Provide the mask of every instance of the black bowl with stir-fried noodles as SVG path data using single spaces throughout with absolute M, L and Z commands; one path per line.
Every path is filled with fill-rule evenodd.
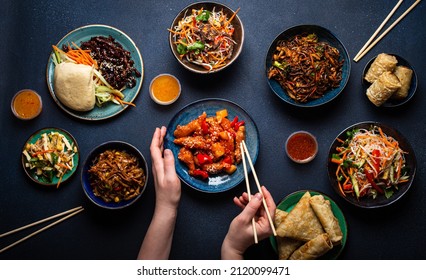
M 180 64 L 187 69 L 193 72 L 201 74 L 211 74 L 223 70 L 233 63 L 238 57 L 242 50 L 244 39 L 244 29 L 241 21 L 237 14 L 240 9 L 234 10 L 222 4 L 214 2 L 198 2 L 189 5 L 179 12 L 173 21 L 169 30 L 169 43 L 172 53 Z
M 292 105 L 300 107 L 313 107 L 325 104 L 337 97 L 342 91 L 346 85 L 349 78 L 351 65 L 347 51 L 338 38 L 328 30 L 322 27 L 314 25 L 302 25 L 289 28 L 277 36 L 271 44 L 266 57 L 266 74 L 268 83 L 273 92 L 284 101 Z
M 109 209 L 118 209 L 123 208 L 132 204 L 139 198 L 144 191 L 146 187 L 148 179 L 148 167 L 144 157 L 140 151 L 135 147 L 125 142 L 117 141 L 110 141 L 100 145 L 91 151 L 85 162 L 82 170 L 81 179 L 84 192 L 92 202 L 101 207 Z

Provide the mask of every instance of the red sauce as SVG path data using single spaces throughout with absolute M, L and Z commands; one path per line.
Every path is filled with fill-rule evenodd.
M 302 161 L 314 156 L 317 150 L 317 145 L 315 140 L 310 134 L 299 132 L 294 134 L 288 139 L 287 144 L 287 152 L 290 157 L 294 160 L 298 161 Z

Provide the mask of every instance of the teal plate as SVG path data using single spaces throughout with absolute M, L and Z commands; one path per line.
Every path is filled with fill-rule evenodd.
M 141 77 L 136 79 L 136 83 L 135 87 L 126 89 L 122 92 L 125 96 L 124 101 L 129 102 L 133 102 L 137 96 L 141 88 L 144 75 L 143 61 L 140 53 L 136 45 L 130 37 L 116 28 L 104 25 L 88 25 L 75 29 L 62 38 L 56 45 L 58 48 L 62 48 L 62 45 L 74 42 L 78 45 L 85 41 L 89 40 L 95 36 L 103 36 L 107 37 L 111 35 L 116 41 L 122 45 L 125 50 L 129 51 L 134 62 L 135 68 L 140 71 Z M 55 95 L 53 84 L 54 70 L 55 66 L 52 60 L 53 51 L 48 59 L 46 74 L 47 84 L 51 95 L 58 106 L 67 113 L 74 117 L 85 120 L 93 121 L 106 119 L 114 116 L 124 111 L 129 105 L 124 105 L 124 106 L 109 102 L 101 107 L 96 106 L 91 111 L 83 112 L 75 111 L 63 105 Z
M 227 191 L 238 185 L 244 178 L 244 172 L 242 164 L 238 164 L 237 169 L 234 173 L 230 174 L 222 173 L 209 177 L 207 181 L 189 175 L 187 165 L 178 159 L 178 154 L 181 147 L 173 143 L 174 138 L 173 134 L 177 126 L 186 124 L 195 119 L 204 112 L 209 116 L 214 116 L 217 110 L 227 109 L 228 113 L 228 119 L 232 120 L 236 116 L 245 121 L 245 126 L 246 130 L 245 141 L 254 166 L 258 155 L 259 149 L 259 133 L 255 123 L 248 113 L 237 104 L 224 99 L 211 98 L 213 99 L 205 99 L 194 102 L 186 106 L 177 113 L 170 122 L 167 128 L 167 132 L 165 139 L 164 147 L 171 149 L 175 157 L 176 169 L 177 173 L 181 180 L 189 186 L 199 191 L 210 193 L 215 193 Z M 247 171 L 251 171 L 249 167 Z
M 346 220 L 341 210 L 337 204 L 330 198 L 324 194 L 317 191 L 309 190 L 309 192 L 312 196 L 317 195 L 322 195 L 325 199 L 330 201 L 332 211 L 335 216 L 338 220 L 341 229 L 343 234 L 342 242 L 339 246 L 334 246 L 331 250 L 318 259 L 326 260 L 330 260 L 337 259 L 340 254 L 343 250 L 345 246 L 347 239 L 347 227 Z M 305 194 L 307 190 L 301 190 L 290 194 L 283 199 L 277 206 L 278 209 L 288 212 L 292 210 L 299 201 L 301 197 Z M 278 254 L 276 238 L 271 235 L 270 240 L 271 244 L 275 252 Z
M 74 165 L 73 169 L 65 173 L 60 183 L 61 185 L 65 182 L 74 174 L 78 167 L 80 157 L 79 152 L 79 148 L 76 140 L 70 133 L 65 130 L 58 128 L 54 128 L 50 127 L 48 128 L 44 128 L 39 130 L 35 132 L 31 135 L 23 146 L 22 150 L 24 150 L 27 143 L 34 144 L 44 133 L 57 132 L 65 136 L 69 143 L 77 148 L 77 152 L 73 155 Z M 35 172 L 35 170 L 31 170 L 24 165 L 27 163 L 26 157 L 22 154 L 21 159 L 24 170 L 31 180 L 41 185 L 48 186 L 56 186 L 58 182 L 59 178 L 54 175 L 52 182 L 48 182 L 43 178 L 38 176 Z

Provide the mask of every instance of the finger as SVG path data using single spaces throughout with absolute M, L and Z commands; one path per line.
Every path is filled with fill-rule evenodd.
M 153 135 L 150 147 L 150 150 L 151 154 L 155 152 L 156 152 L 160 145 L 160 136 L 161 130 L 158 128 L 156 128 Z
M 235 196 L 233 200 L 235 205 L 242 209 L 244 209 L 246 205 L 245 203 L 242 203 L 240 199 L 236 197 Z
M 242 198 L 247 202 L 245 203 L 248 203 L 250 199 L 249 200 L 249 196 L 247 192 L 245 192 L 242 194 Z
M 160 130 L 160 139 L 159 146 L 161 151 L 163 152 L 164 146 L 163 147 L 164 143 L 164 138 L 166 134 L 167 130 L 168 129 L 164 126 L 162 126 Z
M 158 170 L 162 170 L 163 166 L 162 153 L 159 146 L 160 146 L 161 136 L 161 130 L 158 128 L 156 128 L 154 133 L 153 136 L 150 147 L 150 151 L 152 160 L 153 172 L 155 175 Z
M 262 192 L 264 196 L 267 206 L 270 212 L 273 211 L 275 211 L 276 205 L 273 198 L 271 194 L 267 189 L 266 187 L 262 186 Z
M 262 203 L 262 196 L 260 193 L 256 193 L 248 204 L 246 205 L 241 214 L 240 214 L 242 219 L 247 222 L 250 222 L 253 217 L 255 217 L 256 214 Z
M 175 168 L 175 162 L 173 152 L 169 149 L 165 149 L 164 152 L 164 170 L 166 174 L 171 174 L 169 173 L 174 172 Z

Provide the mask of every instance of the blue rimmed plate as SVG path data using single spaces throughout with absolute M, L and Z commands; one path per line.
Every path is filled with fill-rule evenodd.
M 339 207 L 331 198 L 324 194 L 320 192 L 312 190 L 300 190 L 290 194 L 283 199 L 278 203 L 277 208 L 284 211 L 289 212 L 294 208 L 304 194 L 308 191 L 312 196 L 317 195 L 322 195 L 325 199 L 330 201 L 331 208 L 334 215 L 338 221 L 343 235 L 342 240 L 340 245 L 335 246 L 328 252 L 324 255 L 318 258 L 324 260 L 330 260 L 337 259 L 343 250 L 346 244 L 348 231 L 345 217 L 343 213 Z M 270 239 L 271 244 L 275 252 L 278 254 L 277 244 L 275 236 L 271 236 Z
M 124 101 L 129 102 L 133 102 L 137 96 L 141 88 L 143 80 L 144 74 L 143 60 L 137 47 L 131 38 L 122 31 L 110 26 L 102 25 L 87 25 L 76 29 L 64 36 L 56 45 L 60 48 L 65 44 L 70 44 L 73 42 L 79 45 L 83 42 L 89 40 L 95 36 L 112 36 L 116 41 L 122 45 L 125 50 L 129 51 L 134 62 L 135 68 L 140 71 L 141 77 L 136 79 L 136 83 L 135 87 L 126 89 L 122 92 L 125 96 Z M 114 116 L 124 111 L 129 106 L 127 105 L 122 106 L 111 102 L 109 102 L 101 107 L 94 106 L 95 108 L 87 112 L 83 112 L 75 111 L 63 105 L 55 95 L 53 83 L 55 65 L 52 60 L 53 51 L 52 52 L 47 63 L 46 78 L 48 87 L 51 95 L 58 106 L 67 113 L 74 117 L 85 120 L 93 121 L 106 119 Z
M 348 53 L 342 42 L 330 31 L 323 27 L 315 25 L 297 25 L 299 26 L 294 26 L 284 31 L 275 38 L 269 48 L 266 57 L 266 79 L 272 91 L 282 100 L 292 105 L 299 107 L 316 107 L 328 103 L 337 97 L 344 89 L 349 79 L 351 67 L 351 64 Z M 320 42 L 324 42 L 338 49 L 340 56 L 340 61 L 343 60 L 342 73 L 342 79 L 338 88 L 335 88 L 328 91 L 320 98 L 308 101 L 304 103 L 298 102 L 292 99 L 275 79 L 268 79 L 268 71 L 272 65 L 272 57 L 275 51 L 277 43 L 282 40 L 287 40 L 297 35 L 304 34 L 312 34 L 313 32 L 317 35 Z
M 67 131 L 60 128 L 48 127 L 39 130 L 33 133 L 28 139 L 24 145 L 22 150 L 24 150 L 27 144 L 33 144 L 37 142 L 37 140 L 41 138 L 44 133 L 48 134 L 52 132 L 57 132 L 63 135 L 72 146 L 76 148 L 76 151 L 73 156 L 73 160 L 74 164 L 72 169 L 67 171 L 63 176 L 60 182 L 60 185 L 64 183 L 74 174 L 77 169 L 79 162 L 80 157 L 78 144 L 74 137 Z M 36 169 L 31 169 L 26 167 L 27 159 L 23 153 L 21 156 L 21 161 L 25 172 L 32 181 L 41 185 L 48 186 L 57 186 L 59 179 L 58 177 L 54 176 L 50 182 L 44 177 L 36 174 Z
M 177 158 L 180 148 L 181 147 L 173 143 L 174 138 L 173 134 L 177 126 L 186 124 L 195 119 L 204 112 L 209 116 L 213 116 L 217 113 L 215 112 L 226 108 L 228 112 L 228 117 L 231 121 L 236 115 L 241 120 L 245 120 L 246 136 L 245 141 L 254 165 L 257 158 L 259 150 L 259 133 L 256 124 L 248 113 L 237 104 L 224 99 L 204 99 L 192 103 L 180 110 L 171 120 L 167 128 L 167 132 L 165 139 L 164 147 L 171 149 L 175 157 L 177 174 L 184 183 L 197 190 L 209 193 L 214 193 L 226 191 L 238 185 L 244 178 L 244 171 L 241 163 L 239 164 L 236 171 L 230 175 L 223 173 L 209 177 L 206 181 L 189 175 L 187 166 Z

